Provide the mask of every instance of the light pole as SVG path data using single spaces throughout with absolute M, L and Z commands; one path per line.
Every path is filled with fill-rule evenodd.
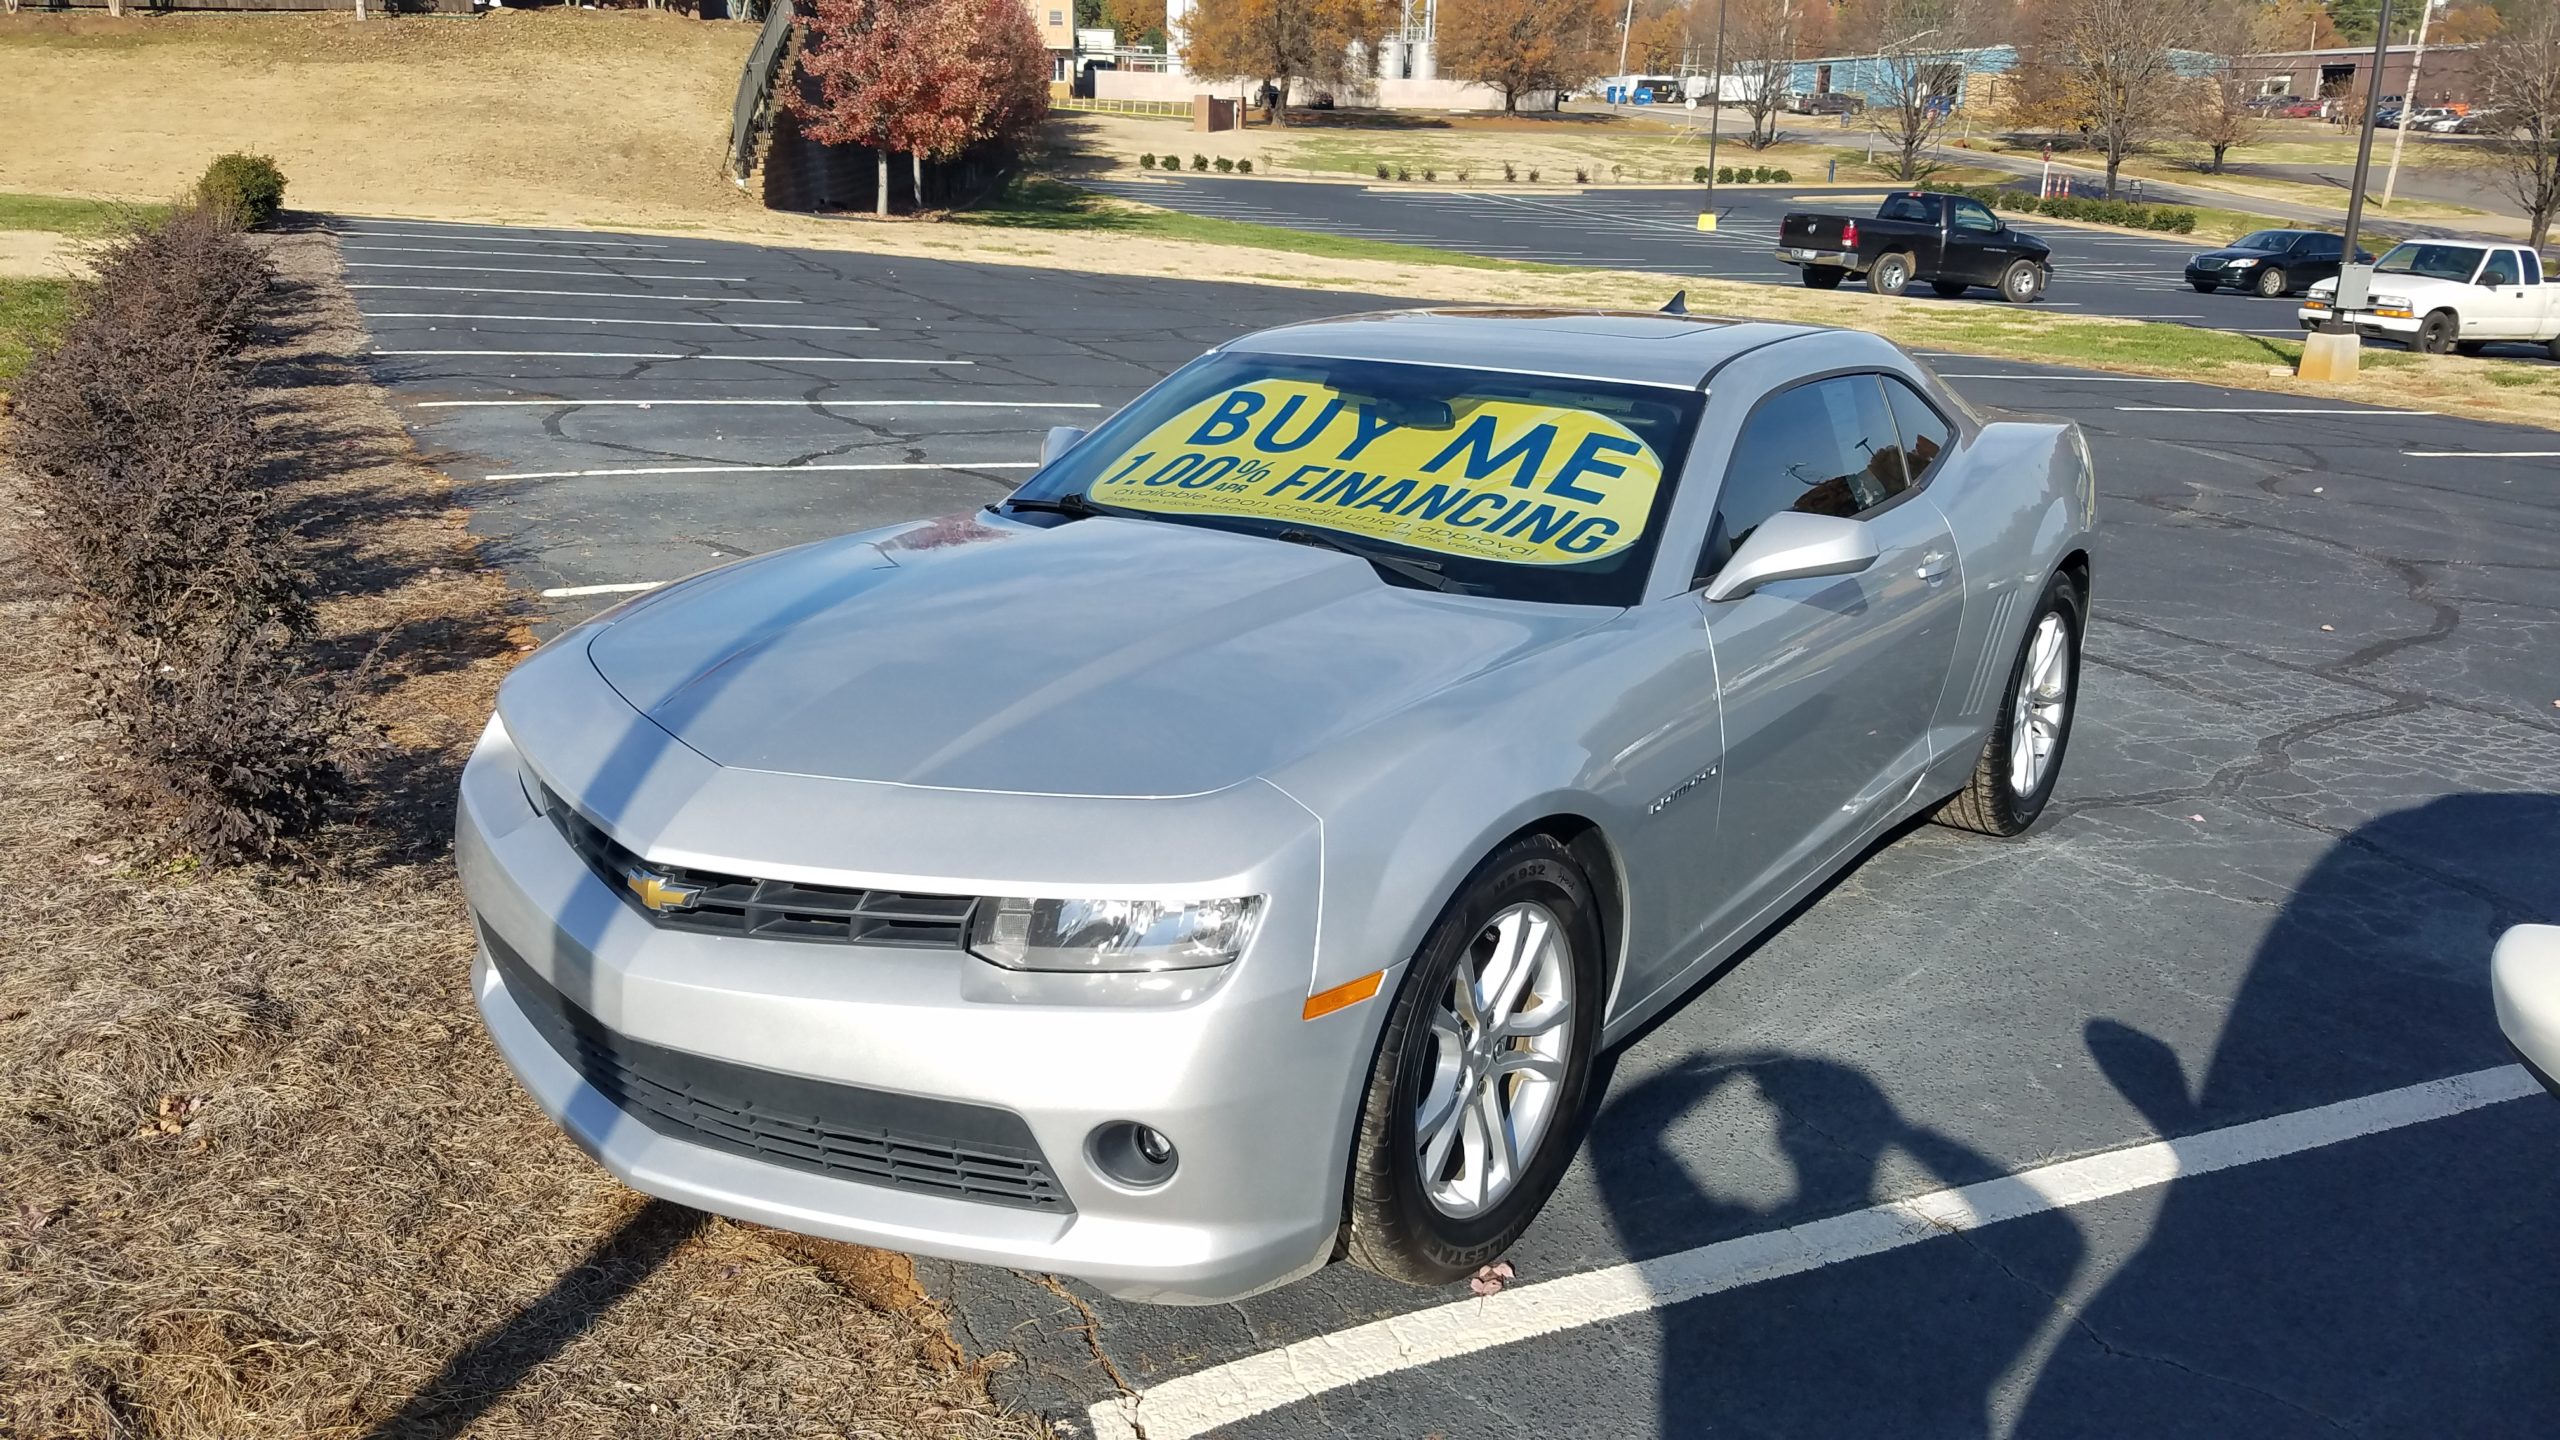
M 2356 260 L 2363 204 L 2368 180 L 2384 68 L 2389 47 L 2391 0 L 2381 0 L 2371 73 L 2365 87 L 2365 103 L 2356 164 L 2342 239 L 2342 261 L 2329 318 L 2306 341 L 2297 373 L 2309 379 L 2346 380 L 2357 374 L 2361 339 L 2349 316 L 2366 308 L 2373 267 Z
M 1727 9 L 1727 0 L 1718 0 L 1716 38 L 1713 67 L 1708 82 L 1708 93 L 1704 100 L 1710 108 L 1710 142 L 1707 163 L 1706 208 L 1712 212 L 1716 177 L 1715 171 L 1720 133 L 1721 96 Z M 1765 73 L 1761 83 L 1767 83 Z
M 1621 45 L 1618 60 L 1618 76 L 1623 79 L 1627 73 L 1628 48 L 1631 35 L 1632 17 L 1635 0 L 1627 0 L 1622 26 Z
M 2415 35 L 2411 67 L 2405 86 L 2400 123 L 2396 129 L 2382 200 L 2386 210 L 2393 202 L 2407 131 L 2418 105 L 2418 82 L 2429 22 L 2438 0 L 2420 0 L 2420 17 Z

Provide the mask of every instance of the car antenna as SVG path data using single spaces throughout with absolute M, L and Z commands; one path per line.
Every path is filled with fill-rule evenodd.
M 1688 312 L 1685 301 L 1686 293 L 1685 288 L 1674 294 L 1658 313 L 1686 316 Z

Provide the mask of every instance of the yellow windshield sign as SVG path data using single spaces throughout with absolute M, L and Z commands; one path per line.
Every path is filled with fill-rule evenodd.
M 1310 381 L 1265 380 L 1234 387 L 1202 400 L 1137 440 L 1087 492 L 1096 502 L 1142 510 L 1223 515 L 1324 527 L 1448 554 L 1536 565 L 1582 564 L 1633 545 L 1647 522 L 1662 476 L 1662 457 L 1624 425 L 1595 411 L 1532 401 L 1463 398 L 1428 425 L 1403 424 L 1383 407 Z

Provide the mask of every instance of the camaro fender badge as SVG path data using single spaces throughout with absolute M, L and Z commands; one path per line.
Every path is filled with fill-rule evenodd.
M 1712 767 L 1689 778 L 1653 802 L 1647 809 L 1647 816 L 1658 815 L 1685 795 L 1716 776 L 1718 767 Z
M 623 882 L 644 907 L 657 914 L 666 914 L 692 908 L 703 892 L 701 887 L 673 883 L 660 873 L 637 866 L 625 869 Z

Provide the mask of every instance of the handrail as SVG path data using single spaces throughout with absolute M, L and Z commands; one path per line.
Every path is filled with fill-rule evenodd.
M 795 7 L 793 0 L 769 0 L 765 22 L 743 67 L 734 108 L 730 151 L 732 171 L 742 182 L 753 168 L 756 138 L 769 111 L 790 36 Z

